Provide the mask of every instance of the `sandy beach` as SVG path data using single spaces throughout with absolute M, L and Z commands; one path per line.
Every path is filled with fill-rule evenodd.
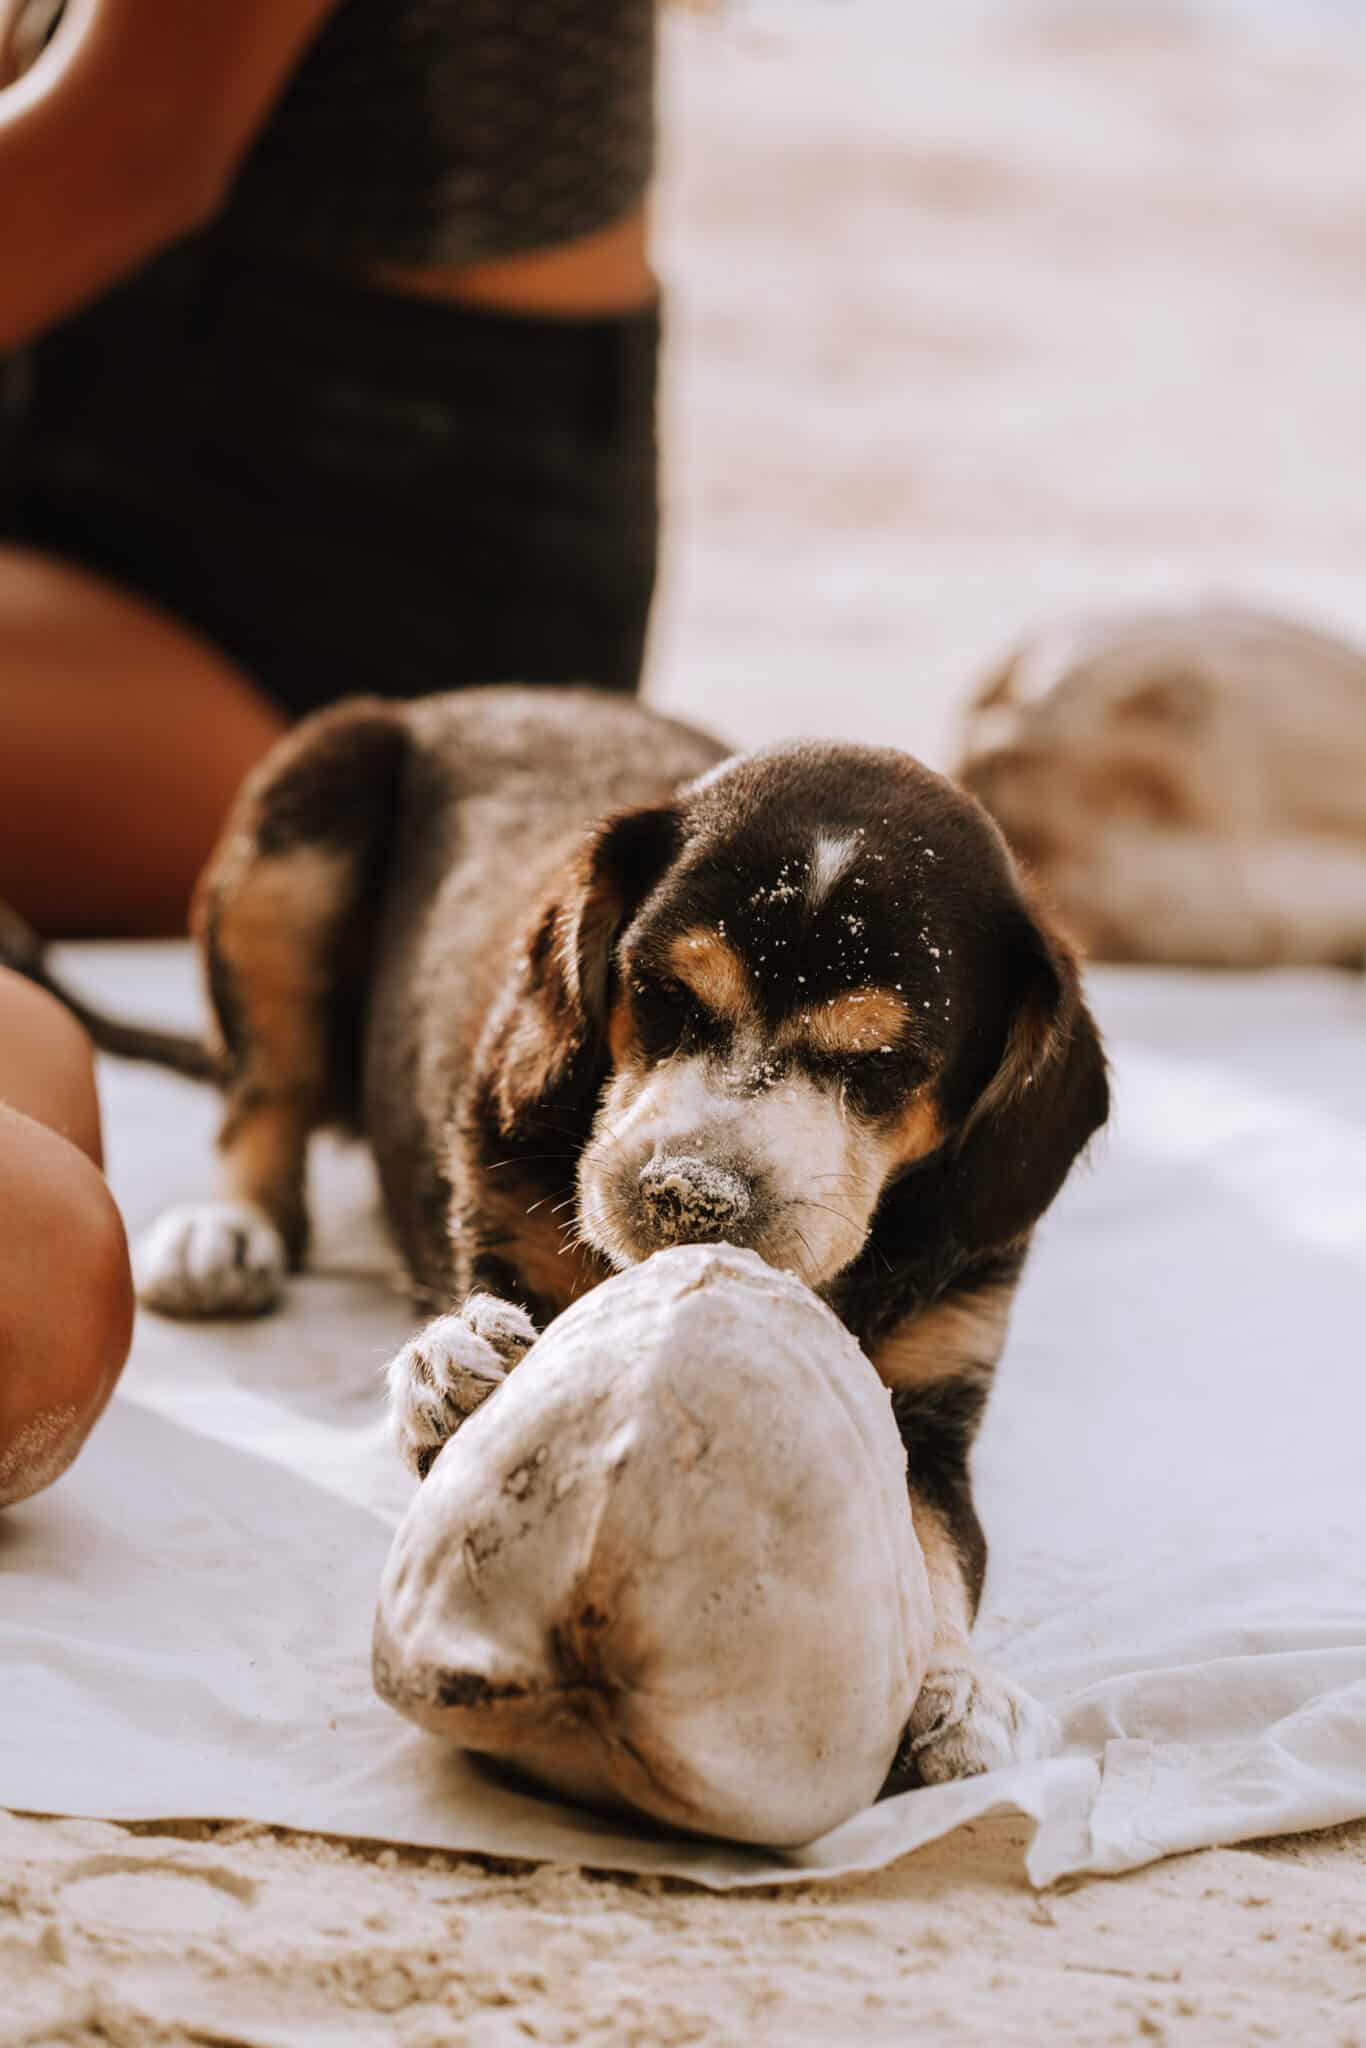
M 999 2045 L 1296 2042 L 1356 2048 L 1366 1983 L 1366 1892 L 1359 1834 L 1194 1856 L 1066 1893 L 1032 1894 L 1019 1876 L 1020 1832 L 1009 1822 L 980 1822 L 877 1876 L 827 1887 L 717 1897 L 680 1886 L 548 1868 L 516 1869 L 239 1827 L 132 1831 L 96 1823 L 11 1821 L 0 1827 L 7 1927 L 0 1934 L 0 1966 L 13 1991 L 0 2031 L 5 2048 L 336 2048 L 393 2042 L 409 2048 L 503 2048 L 503 2044 L 803 2044 Z
M 901 745 L 946 766 L 969 686 L 1018 633 L 1062 607 L 1213 590 L 1275 602 L 1366 637 L 1366 412 L 1361 275 L 1366 246 L 1366 37 L 1347 27 L 1277 33 L 1084 12 L 924 22 L 834 8 L 670 19 L 665 30 L 661 264 L 669 284 L 668 559 L 653 641 L 652 696 L 745 744 L 816 731 Z M 439 2048 L 517 2044 L 985 2043 L 1366 2044 L 1366 1826 L 1179 1857 L 1128 1876 L 1035 1894 L 1022 1875 L 1022 1823 L 984 1820 L 872 1877 L 716 1896 L 681 1884 L 333 1841 L 245 1824 L 138 1825 L 0 1815 L 0 2048 Z

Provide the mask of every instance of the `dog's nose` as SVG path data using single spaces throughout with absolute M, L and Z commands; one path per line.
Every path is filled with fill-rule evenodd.
M 751 1208 L 752 1188 L 742 1173 L 696 1156 L 672 1154 L 653 1157 L 641 1171 L 639 1182 L 640 1195 L 651 1230 L 661 1244 L 681 1244 L 724 1240 L 740 1226 Z

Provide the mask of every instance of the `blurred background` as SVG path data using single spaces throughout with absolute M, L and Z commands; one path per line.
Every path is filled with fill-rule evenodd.
M 1366 639 L 1366 303 L 1366 31 L 1354 7 L 1296 0 L 1212 0 L 1204 6 L 916 5 L 906 0 L 735 0 L 709 11 L 663 10 L 660 262 L 668 284 L 666 568 L 654 625 L 651 695 L 746 742 L 816 731 L 901 744 L 947 766 L 970 689 L 1020 634 L 1070 608 L 1207 595 L 1249 597 Z
M 1366 304 L 1366 18 L 1331 0 L 1102 0 L 1064 7 L 1041 0 L 661 0 L 655 265 L 664 282 L 662 571 L 648 637 L 648 694 L 744 746 L 807 734 L 895 744 L 965 776 L 1095 958 L 1222 966 L 1366 962 Z M 280 12 L 127 0 L 127 51 L 81 101 L 80 22 L 100 21 L 104 1 L 0 0 L 0 19 L 32 30 L 10 109 L 12 359 L 0 361 L 14 450 L 0 450 L 11 536 L 46 551 L 36 568 L 0 551 L 11 783 L 0 811 L 0 894 L 45 932 L 175 932 L 232 792 L 291 717 L 358 691 L 406 696 L 495 679 L 637 684 L 654 565 L 654 285 L 646 236 L 652 0 L 474 9 L 457 0 L 280 0 Z M 124 612 L 45 558 L 70 556 L 162 609 Z M 25 91 L 49 154 L 23 158 Z M 301 48 L 257 50 L 297 13 Z M 997 677 L 989 721 L 965 715 Z

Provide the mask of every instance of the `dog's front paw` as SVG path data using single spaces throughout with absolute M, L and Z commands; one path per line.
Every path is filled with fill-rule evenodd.
M 235 1201 L 218 1201 L 183 1205 L 167 1212 L 139 1238 L 131 1260 L 138 1299 L 147 1308 L 178 1318 L 243 1317 L 265 1313 L 277 1305 L 283 1292 L 287 1261 L 284 1239 L 268 1215 L 253 1204 Z
M 425 1478 L 445 1442 L 475 1408 L 493 1392 L 535 1339 L 536 1330 L 523 1310 L 490 1294 L 472 1295 L 461 1311 L 438 1317 L 399 1351 L 387 1369 L 391 1429 L 401 1458 L 419 1478 Z
M 506 1371 L 512 1370 L 536 1340 L 538 1333 L 530 1316 L 521 1306 L 489 1293 L 479 1292 L 469 1296 L 460 1313 L 467 1326 L 492 1347 Z
M 1057 1717 L 1023 1690 L 969 1657 L 933 1662 L 925 1675 L 894 1768 L 894 1776 L 907 1783 L 936 1784 L 985 1772 L 1053 1753 L 1062 1741 Z

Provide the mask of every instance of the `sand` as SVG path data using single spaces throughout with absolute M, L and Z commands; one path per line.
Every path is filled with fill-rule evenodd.
M 343 1844 L 243 1827 L 131 1830 L 98 1823 L 0 1821 L 0 1979 L 11 1987 L 2 2048 L 182 2048 L 315 2048 L 393 2042 L 405 2048 L 503 2048 L 503 2043 L 708 2044 L 994 2044 L 1142 2042 L 1360 2044 L 1366 2037 L 1366 1888 L 1350 1834 L 1314 1847 L 1204 1852 L 1120 1879 L 1035 1896 L 1019 1878 L 1020 1830 L 1011 1822 L 979 1822 L 875 1878 L 720 1898 L 673 1885 L 547 1868 L 496 1869 L 456 1858 Z
M 1293 39 L 1082 9 L 1006 29 L 968 10 L 953 29 L 907 7 L 799 9 L 794 0 L 716 22 L 674 21 L 666 45 L 667 152 L 660 239 L 671 286 L 670 559 L 654 639 L 654 694 L 748 743 L 801 731 L 844 731 L 949 760 L 966 687 L 1004 642 L 1060 605 L 1214 589 L 1283 602 L 1366 636 L 1366 396 L 1361 279 L 1366 253 L 1366 36 L 1300 24 Z M 1189 1856 L 1126 1877 L 1035 1897 L 1022 1880 L 1018 1824 L 982 1822 L 870 1879 L 716 1898 L 683 1886 L 342 1844 L 252 1827 L 142 1827 L 0 1818 L 0 2048 L 209 2048 L 547 2043 L 1295 2043 L 1366 2044 L 1366 1829 Z

